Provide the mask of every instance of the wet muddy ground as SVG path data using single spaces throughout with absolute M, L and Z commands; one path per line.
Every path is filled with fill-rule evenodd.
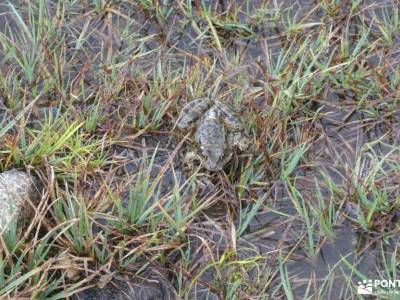
M 123 204 L 129 207 L 129 189 L 136 180 L 134 176 L 155 152 L 155 166 L 150 167 L 151 179 L 158 178 L 156 170 L 163 171 L 165 176 L 160 181 L 161 190 L 146 204 L 152 206 L 156 195 L 169 200 L 174 186 L 183 186 L 182 199 L 191 202 L 195 193 L 202 209 L 185 229 L 188 245 L 180 247 L 169 245 L 159 261 L 147 253 L 137 260 L 133 273 L 140 273 L 139 262 L 155 259 L 152 267 L 170 269 L 162 273 L 162 280 L 172 285 L 174 298 L 180 289 L 187 291 L 180 296 L 193 297 L 196 287 L 205 291 L 199 298 L 240 299 L 287 298 L 290 293 L 283 286 L 286 281 L 295 299 L 352 299 L 358 282 L 366 277 L 372 279 L 398 275 L 398 210 L 400 175 L 400 130 L 399 86 L 395 77 L 399 76 L 400 30 L 395 28 L 391 36 L 385 36 L 381 24 L 391 15 L 391 26 L 398 26 L 398 3 L 390 1 L 336 1 L 174 1 L 147 7 L 145 2 L 106 4 L 100 8 L 85 1 L 78 5 L 63 3 L 69 17 L 62 21 L 58 20 L 60 5 L 45 0 L 47 13 L 60 22 L 58 30 L 63 33 L 62 52 L 68 62 L 61 70 L 60 90 L 50 89 L 43 93 L 38 92 L 45 86 L 40 80 L 32 91 L 38 98 L 36 107 L 57 106 L 60 102 L 74 117 L 94 108 L 100 110 L 101 120 L 95 130 L 95 136 L 111 135 L 115 142 L 110 148 L 111 159 L 100 175 L 93 175 L 93 180 L 105 179 L 105 172 L 116 172 L 109 185 L 124 198 Z M 245 180 L 235 171 L 246 169 L 246 154 L 240 165 L 230 164 L 223 173 L 209 175 L 210 185 L 202 188 L 188 178 L 198 178 L 181 165 L 182 153 L 190 146 L 181 133 L 172 130 L 177 113 L 188 98 L 195 99 L 205 94 L 233 100 L 243 113 L 243 119 L 255 139 L 253 177 Z M 2 3 L 0 24 L 7 36 L 21 27 L 11 7 Z M 6 120 L 24 106 L 12 103 L 9 95 L 2 95 Z M 245 215 L 260 199 L 264 199 L 255 215 L 240 234 L 235 229 L 242 228 Z M 5 74 L 20 67 L 6 62 L 1 68 Z M 28 16 L 23 3 L 15 3 L 15 9 Z M 185 203 L 183 213 L 189 215 L 194 206 Z M 163 82 L 159 93 L 152 94 L 157 82 Z M 298 161 L 293 158 L 303 146 L 304 151 Z M 291 168 L 284 164 L 291 159 L 297 162 Z M 127 247 L 126 252 L 140 245 L 139 241 Z M 231 296 L 225 282 L 235 287 Z M 19 84 L 35 85 L 27 78 Z M 54 57 L 48 57 L 44 64 L 54 63 Z M 2 49 L 2 59 L 7 62 L 7 52 Z M 160 118 L 154 117 L 156 108 L 160 108 Z M 379 91 L 375 81 L 382 81 Z M 328 42 L 318 41 L 322 35 Z M 153 215 L 162 211 L 158 206 Z

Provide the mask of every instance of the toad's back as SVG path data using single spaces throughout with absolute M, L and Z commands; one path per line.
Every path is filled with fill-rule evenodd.
M 226 139 L 225 134 L 225 130 L 222 122 L 221 122 L 218 109 L 214 108 L 214 107 L 207 111 L 202 120 L 201 123 L 196 132 L 196 139 L 200 147 L 201 153 L 206 159 L 207 169 L 214 171 L 222 169 L 225 156 Z

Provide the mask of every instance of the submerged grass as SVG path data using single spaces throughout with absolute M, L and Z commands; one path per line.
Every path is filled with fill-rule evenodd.
M 259 299 L 363 299 L 357 292 L 357 282 L 366 279 L 397 279 L 399 265 L 397 220 L 400 200 L 399 87 L 400 36 L 398 3 L 391 1 L 321 1 L 314 5 L 307 1 L 182 1 L 61 1 L 40 0 L 31 2 L 10 1 L 0 4 L 0 169 L 23 168 L 40 178 L 43 186 L 42 200 L 26 232 L 15 224 L 0 240 L 0 297 L 19 299 L 64 299 L 92 286 L 103 287 L 120 273 L 139 279 L 150 269 L 159 269 L 180 298 Z M 240 111 L 245 127 L 253 142 L 250 153 L 236 153 L 223 171 L 214 173 L 184 168 L 183 155 L 192 145 L 192 135 L 178 131 L 174 124 L 183 104 L 200 97 L 211 97 L 230 102 Z

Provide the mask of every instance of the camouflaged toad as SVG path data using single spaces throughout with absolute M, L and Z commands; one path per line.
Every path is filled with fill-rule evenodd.
M 182 130 L 188 129 L 198 124 L 195 134 L 195 140 L 199 147 L 200 151 L 200 160 L 208 171 L 216 171 L 221 170 L 224 166 L 232 157 L 233 148 L 236 147 L 243 151 L 248 150 L 250 143 L 250 139 L 245 132 L 243 124 L 235 109 L 226 103 L 217 100 L 215 101 L 209 99 L 203 98 L 190 102 L 185 105 L 180 114 L 176 126 Z

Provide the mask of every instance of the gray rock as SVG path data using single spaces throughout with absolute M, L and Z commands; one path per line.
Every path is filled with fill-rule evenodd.
M 24 223 L 27 217 L 31 214 L 32 210 L 28 200 L 35 204 L 38 200 L 38 195 L 33 178 L 24 172 L 13 169 L 0 174 L 0 232 L 2 233 L 8 230 L 13 220 L 17 219 L 19 224 Z

